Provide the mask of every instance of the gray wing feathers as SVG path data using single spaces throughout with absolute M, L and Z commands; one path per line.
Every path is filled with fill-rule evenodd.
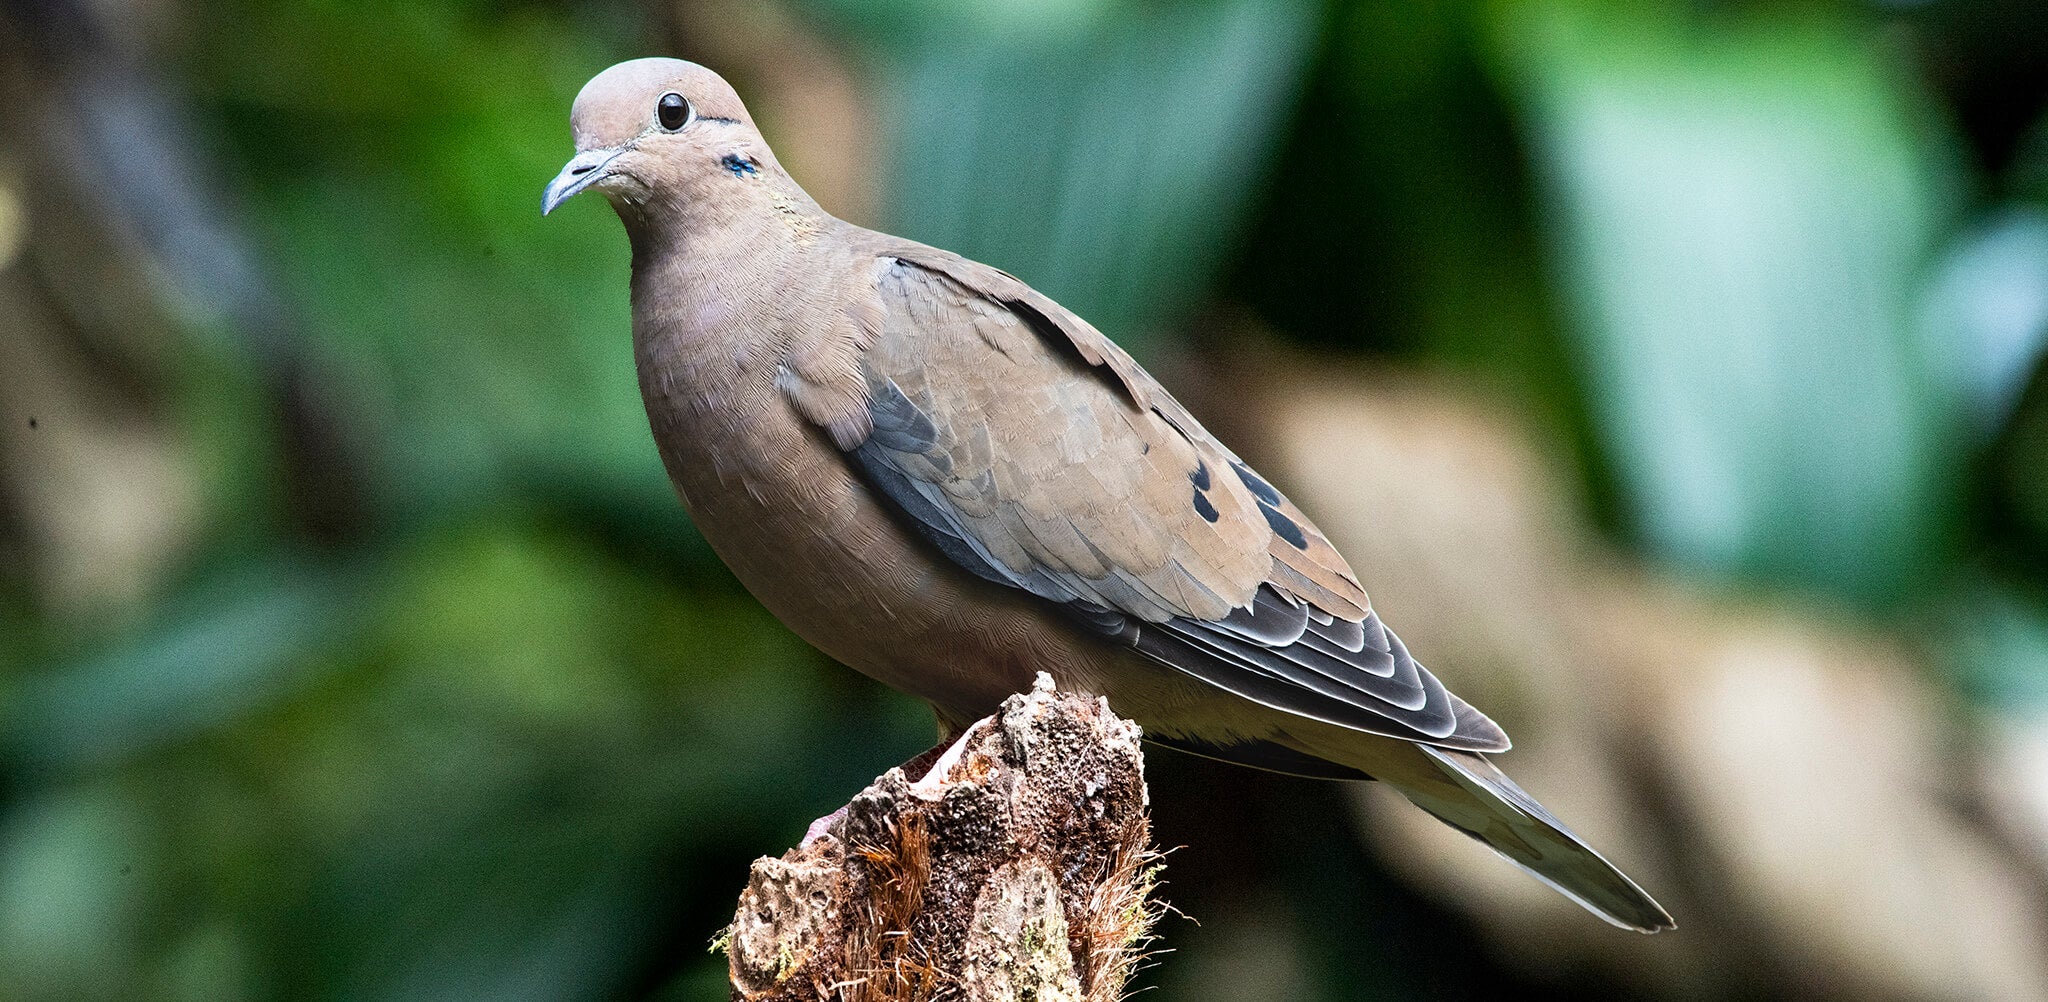
M 1066 342 L 1041 330 L 1051 323 L 1039 310 L 1023 310 L 1021 323 L 1040 332 L 1016 341 L 990 315 L 987 301 L 946 315 L 915 285 L 892 289 L 893 300 L 924 338 L 976 338 L 987 345 L 977 365 L 958 371 L 914 362 L 930 358 L 960 359 L 959 342 L 920 341 L 886 321 L 874 356 L 861 365 L 870 433 L 847 453 L 869 483 L 950 560 L 982 579 L 1028 592 L 1061 607 L 1090 630 L 1126 641 L 1167 666 L 1269 707 L 1351 729 L 1463 749 L 1502 750 L 1509 744 L 1501 729 L 1443 687 L 1366 608 L 1362 621 L 1344 618 L 1297 595 L 1325 593 L 1258 549 L 1253 553 L 1272 572 L 1266 583 L 1244 587 L 1249 599 L 1219 597 L 1223 576 L 1181 561 L 1239 552 L 1216 544 L 1174 557 L 1171 531 L 1152 544 L 1123 526 L 1133 517 L 1157 534 L 1170 523 L 1150 522 L 1112 501 L 1146 489 L 1135 500 L 1154 505 L 1164 489 L 1199 533 L 1230 527 L 1196 519 L 1198 494 L 1228 508 L 1235 490 L 1239 513 L 1286 502 L 1240 460 L 1187 462 L 1192 474 L 1165 473 L 1178 483 L 1149 480 L 1135 487 L 1118 463 L 1157 463 L 1169 448 L 1202 455 L 1188 440 L 1163 440 L 1140 455 L 1134 429 L 1111 436 L 1102 423 L 1133 420 L 1122 405 L 1103 405 L 1101 392 L 1123 393 L 1125 378 L 1098 383 L 1104 373 L 1084 358 L 1049 367 L 1025 345 Z M 976 399 L 970 389 L 1002 388 L 1011 365 L 1027 365 L 1038 389 Z M 1000 420 L 982 408 L 1015 405 L 1039 400 L 1045 409 Z M 1124 458 L 1097 470 L 1086 449 L 1121 448 Z M 1029 479 L 1002 461 L 1038 457 Z M 887 282 L 912 282 L 916 273 L 901 267 L 881 273 Z M 1032 504 L 1003 489 L 1037 491 Z M 1101 482 L 1125 477 L 1117 490 Z M 1132 554 L 1153 554 L 1133 565 Z
M 1092 580 L 1032 567 L 1019 572 L 998 558 L 965 525 L 953 500 L 938 484 L 907 471 L 907 461 L 927 461 L 937 425 L 892 381 L 881 379 L 870 385 L 874 434 L 849 454 L 864 475 L 950 560 L 987 581 L 1021 589 L 1060 605 L 1093 630 L 1127 639 L 1155 660 L 1263 705 L 1351 729 L 1460 748 L 1495 751 L 1508 748 L 1506 734 L 1470 705 L 1450 694 L 1369 611 L 1362 623 L 1340 620 L 1265 585 L 1259 588 L 1252 603 L 1212 622 L 1174 616 L 1157 623 L 1142 622 L 1118 610 L 1159 604 L 1138 581 L 1114 573 Z
M 1282 646 L 1261 645 L 1213 624 L 1181 619 L 1139 627 L 1135 646 L 1156 660 L 1262 705 L 1351 729 L 1460 749 L 1496 751 L 1508 748 L 1507 736 L 1490 720 L 1448 690 L 1408 654 L 1401 641 L 1369 612 L 1364 633 L 1384 636 L 1388 648 L 1380 651 L 1367 644 L 1360 652 L 1346 652 L 1310 627 L 1297 642 Z

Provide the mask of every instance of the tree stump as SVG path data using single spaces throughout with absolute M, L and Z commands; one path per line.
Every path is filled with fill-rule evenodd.
M 949 746 L 928 775 L 914 780 L 895 767 L 855 798 L 824 834 L 777 859 L 757 859 L 726 939 L 733 999 L 748 1002 L 940 1002 L 1115 1002 L 1145 954 L 1159 908 L 1150 897 L 1161 863 L 1151 844 L 1139 727 L 1112 714 L 1105 701 L 1057 693 L 1043 673 L 1031 693 L 1014 696 Z

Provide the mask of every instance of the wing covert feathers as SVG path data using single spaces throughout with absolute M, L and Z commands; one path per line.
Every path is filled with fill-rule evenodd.
M 876 236 L 872 269 L 863 270 L 842 330 L 795 346 L 777 382 L 800 412 L 823 428 L 876 490 L 949 559 L 979 577 L 1038 595 L 1105 636 L 1120 638 L 1164 665 L 1268 707 L 1357 730 L 1471 750 L 1502 750 L 1509 742 L 1497 726 L 1444 688 L 1379 621 L 1346 562 L 1300 509 L 1211 436 L 1125 352 L 1089 324 L 1006 273 L 944 252 Z

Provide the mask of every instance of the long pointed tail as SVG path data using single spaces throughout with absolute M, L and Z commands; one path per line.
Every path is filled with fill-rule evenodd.
M 1483 843 L 1545 883 L 1612 924 L 1648 933 L 1675 928 L 1673 920 L 1654 899 L 1577 837 L 1566 826 L 1480 754 L 1419 746 L 1443 775 L 1421 782 L 1381 776 L 1418 807 Z

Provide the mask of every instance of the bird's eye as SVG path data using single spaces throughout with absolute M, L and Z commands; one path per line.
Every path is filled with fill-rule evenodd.
M 664 130 L 671 132 L 679 131 L 694 119 L 694 110 L 687 99 L 678 93 L 670 92 L 661 96 L 657 103 L 657 121 Z

